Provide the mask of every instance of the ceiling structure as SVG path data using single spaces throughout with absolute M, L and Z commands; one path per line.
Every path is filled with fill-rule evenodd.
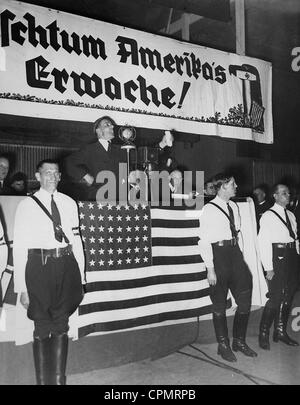
M 187 33 L 181 30 L 183 18 L 187 15 L 190 22 L 188 35 L 190 42 L 204 46 L 230 52 L 236 52 L 236 31 L 235 2 L 240 0 L 76 0 L 26 0 L 22 2 L 30 3 L 112 23 L 144 31 L 179 39 Z M 287 153 L 295 154 L 295 142 L 299 142 L 299 137 L 295 129 L 300 127 L 300 72 L 294 72 L 291 67 L 292 59 L 291 53 L 293 48 L 300 47 L 300 0 L 244 0 L 245 8 L 245 55 L 265 60 L 271 62 L 273 66 L 273 89 L 274 151 L 282 154 Z M 1 116 L 0 135 L 3 140 L 8 137 L 12 140 L 27 141 L 29 135 L 32 142 L 37 142 L 43 133 L 46 143 L 50 133 L 53 140 L 53 132 L 58 143 L 62 142 L 62 134 L 76 140 L 80 138 L 79 134 L 86 131 L 87 123 L 77 123 L 73 125 L 67 122 L 52 123 L 48 120 L 39 120 L 21 117 L 16 119 L 6 116 Z

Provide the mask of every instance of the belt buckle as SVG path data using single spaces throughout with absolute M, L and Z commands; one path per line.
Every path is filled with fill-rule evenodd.
M 224 246 L 224 241 L 222 240 L 223 241 L 219 241 L 218 244 L 220 246 Z

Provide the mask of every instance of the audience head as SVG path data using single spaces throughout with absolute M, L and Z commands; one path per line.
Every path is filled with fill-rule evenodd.
M 222 173 L 218 173 L 214 178 L 213 183 L 217 193 L 219 197 L 223 198 L 224 200 L 228 200 L 236 195 L 237 186 L 235 180 L 235 179 L 232 174 Z
M 273 190 L 272 195 L 276 203 L 285 208 L 289 203 L 290 201 L 290 192 L 288 186 L 284 185 L 286 184 L 277 183 L 273 188 Z
M 39 162 L 37 166 L 35 176 L 39 182 L 41 188 L 51 193 L 52 193 L 56 190 L 61 177 L 61 175 L 58 162 L 54 160 L 50 159 L 46 159 Z
M 3 155 L 1 155 L 0 158 L 0 180 L 1 182 L 5 180 L 7 176 L 9 171 L 9 167 L 10 165 L 9 161 L 7 157 Z
M 214 196 L 216 195 L 216 191 L 213 180 L 209 180 L 204 183 L 204 195 L 209 196 Z
M 21 172 L 16 172 L 12 177 L 10 181 L 10 187 L 18 194 L 22 195 L 26 195 L 27 193 L 27 177 L 25 173 Z
M 115 122 L 108 116 L 103 116 L 96 120 L 94 124 L 94 132 L 98 139 L 102 139 L 104 140 L 111 141 L 114 137 L 114 130 Z
M 260 204 L 267 200 L 269 192 L 268 187 L 266 184 L 261 184 L 257 186 L 256 186 L 253 191 L 253 195 L 257 203 Z

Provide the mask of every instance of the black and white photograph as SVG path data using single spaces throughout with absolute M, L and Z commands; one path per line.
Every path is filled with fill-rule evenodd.
M 99 399 L 132 402 L 150 400 L 201 400 L 203 386 L 293 386 L 300 382 L 300 1 L 294 0 L 0 0 L 0 385 L 13 386 L 57 385 L 98 386 Z

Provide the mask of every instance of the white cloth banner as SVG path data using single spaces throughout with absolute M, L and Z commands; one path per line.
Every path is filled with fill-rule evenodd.
M 204 47 L 107 23 L 10 0 L 0 0 L 0 23 L 1 27 L 0 70 L 1 89 L 0 98 L 0 113 L 70 120 L 93 121 L 103 114 L 109 114 L 118 123 L 150 128 L 173 129 L 183 132 L 251 140 L 264 143 L 273 143 L 272 104 L 271 96 L 272 66 L 268 62 Z

